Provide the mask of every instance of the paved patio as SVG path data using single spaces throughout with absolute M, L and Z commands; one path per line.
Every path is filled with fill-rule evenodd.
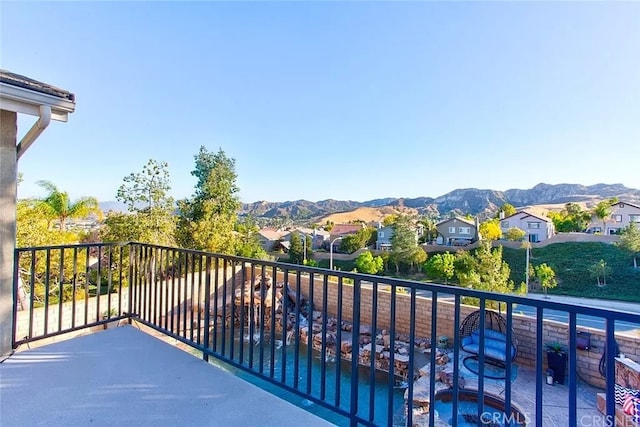
M 127 325 L 28 350 L 17 352 L 0 364 L 0 423 L 3 427 L 24 426 L 162 426 L 195 425 L 208 426 L 325 426 L 331 424 L 273 395 L 146 333 Z

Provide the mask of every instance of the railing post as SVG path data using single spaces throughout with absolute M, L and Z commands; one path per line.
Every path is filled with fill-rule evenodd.
M 209 330 L 210 326 L 210 306 L 211 274 L 211 257 L 207 256 L 206 260 L 205 287 L 204 298 L 205 296 L 204 307 L 204 348 L 207 349 L 209 348 L 209 344 L 210 334 Z M 203 350 L 203 360 L 208 361 L 209 359 L 209 355 L 207 351 Z
M 132 324 L 132 316 L 134 315 L 133 310 L 134 304 L 133 306 L 134 293 L 133 289 L 134 285 L 133 269 L 134 259 L 135 259 L 134 252 L 134 246 L 132 243 L 128 243 L 129 251 L 129 269 L 128 276 L 129 274 L 128 283 L 129 292 L 128 303 L 128 324 Z
M 18 286 L 20 278 L 19 277 L 19 251 L 16 249 L 14 249 L 14 265 L 13 282 L 12 286 L 13 290 L 12 321 L 11 328 L 11 349 L 16 349 L 17 319 L 17 310 L 19 301 L 23 310 L 24 310 L 24 306 L 22 306 L 22 302 L 20 300 L 19 290 Z

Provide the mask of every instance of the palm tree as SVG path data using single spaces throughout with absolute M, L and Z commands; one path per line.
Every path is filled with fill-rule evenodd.
M 69 218 L 83 218 L 93 213 L 101 217 L 102 213 L 97 199 L 93 197 L 84 197 L 79 199 L 72 203 L 67 192 L 60 191 L 54 184 L 49 181 L 38 181 L 37 184 L 44 188 L 48 193 L 44 199 L 40 199 L 40 204 L 51 219 L 58 219 L 61 232 L 66 230 L 65 222 Z
M 606 232 L 606 224 L 609 219 L 612 212 L 612 205 L 617 202 L 617 198 L 612 198 L 612 199 L 599 202 L 593 209 L 593 215 L 602 221 L 603 225 L 602 232 L 604 235 Z

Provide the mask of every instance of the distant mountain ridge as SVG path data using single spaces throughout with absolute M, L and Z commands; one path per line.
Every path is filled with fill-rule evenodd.
M 492 215 L 506 202 L 518 207 L 535 205 L 564 204 L 570 202 L 584 203 L 589 207 L 601 200 L 616 197 L 624 201 L 640 204 L 640 190 L 629 188 L 621 184 L 597 184 L 589 186 L 578 184 L 549 184 L 541 183 L 530 189 L 510 189 L 505 191 L 471 188 L 457 189 L 436 198 L 427 197 L 409 198 L 382 198 L 363 202 L 351 201 L 342 201 L 331 199 L 314 202 L 303 200 L 280 202 L 259 201 L 242 205 L 241 215 L 250 215 L 256 218 L 272 219 L 277 218 L 287 218 L 294 221 L 311 220 L 334 213 L 351 211 L 361 207 L 403 207 L 415 209 L 418 214 L 436 217 L 444 217 L 451 213 L 484 216 Z

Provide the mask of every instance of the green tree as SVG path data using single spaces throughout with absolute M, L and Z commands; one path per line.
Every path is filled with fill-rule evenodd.
M 38 181 L 37 184 L 44 188 L 47 192 L 47 196 L 40 200 L 43 212 L 48 216 L 50 220 L 54 219 L 58 220 L 61 231 L 66 231 L 66 221 L 70 218 L 85 218 L 93 213 L 99 217 L 102 215 L 97 199 L 93 197 L 83 197 L 73 202 L 70 199 L 68 193 L 60 190 L 50 181 Z
M 603 225 L 602 228 L 603 235 L 606 231 L 606 224 L 610 218 L 612 211 L 612 205 L 617 203 L 617 198 L 613 198 L 608 200 L 604 200 L 600 202 L 592 209 L 592 214 L 601 221 Z
M 504 203 L 499 209 L 494 218 L 499 219 L 500 219 L 501 215 L 501 213 L 503 213 L 505 218 L 515 214 L 517 211 L 514 206 L 508 203 Z
M 557 285 L 556 276 L 554 270 L 544 262 L 534 268 L 535 274 L 539 281 L 541 286 L 543 289 L 545 296 L 547 295 L 547 290 L 555 288 Z
M 566 212 L 566 216 L 568 220 L 571 228 L 565 231 L 569 232 L 573 231 L 580 232 L 586 230 L 591 219 L 591 214 L 587 211 L 582 209 L 580 205 L 576 203 L 567 203 L 563 212 Z
M 235 169 L 235 160 L 226 156 L 221 148 L 217 153 L 211 153 L 203 145 L 195 157 L 195 168 L 191 174 L 197 178 L 194 195 L 190 198 L 179 202 L 178 240 L 183 247 L 193 248 L 217 253 L 230 254 L 237 254 L 238 239 L 234 231 L 240 204 L 237 194 L 239 190 L 236 184 L 237 175 Z
M 611 273 L 611 269 L 608 264 L 604 259 L 600 259 L 599 261 L 593 264 L 589 268 L 589 272 L 591 276 L 596 279 L 598 286 L 607 286 L 607 276 Z
M 422 225 L 423 229 L 423 233 L 419 240 L 419 243 L 428 243 L 433 241 L 437 236 L 437 230 L 435 226 L 436 223 L 434 219 L 429 217 L 423 216 L 417 222 Z
M 506 231 L 505 236 L 506 239 L 512 241 L 519 241 L 524 239 L 526 234 L 526 232 L 516 227 L 511 227 Z
M 440 279 L 445 281 L 445 284 L 448 284 L 449 280 L 454 277 L 455 271 L 455 255 L 448 252 L 436 254 L 430 257 L 423 266 L 423 270 L 428 277 L 435 279 Z
M 352 253 L 360 249 L 368 246 L 375 242 L 377 234 L 377 230 L 373 227 L 365 227 L 355 232 L 357 233 L 350 234 L 341 239 L 340 244 L 340 251 L 347 253 Z
M 79 241 L 79 236 L 75 233 L 68 231 L 64 232 L 56 230 L 51 230 L 49 226 L 50 218 L 50 214 L 47 208 L 37 200 L 18 200 L 16 207 L 16 247 L 29 247 L 68 244 Z
M 289 262 L 297 264 L 303 264 L 304 256 L 304 249 L 300 234 L 297 232 L 292 232 L 290 237 L 289 258 Z
M 396 268 L 396 273 L 399 273 L 401 264 L 412 266 L 415 261 L 416 253 L 414 250 L 417 246 L 417 242 L 415 230 L 411 220 L 407 215 L 398 216 L 393 226 L 393 234 L 390 240 L 391 242 L 390 262 L 394 264 Z
M 382 257 L 378 256 L 374 257 L 370 250 L 362 253 L 356 258 L 355 263 L 357 270 L 362 273 L 369 274 L 376 274 L 383 270 L 384 264 Z
M 258 235 L 259 227 L 252 216 L 246 216 L 237 222 L 235 226 L 236 235 L 238 236 L 239 244 L 237 254 L 242 257 L 258 259 L 269 259 L 270 257 L 261 245 Z
M 176 218 L 174 214 L 174 199 L 167 194 L 171 190 L 168 164 L 150 159 L 140 173 L 132 173 L 123 178 L 123 183 L 118 189 L 116 198 L 127 205 L 130 214 L 110 214 L 105 221 L 107 229 L 103 235 L 103 239 L 110 241 L 127 241 L 131 240 L 169 246 L 175 245 L 176 223 Z
M 637 223 L 632 222 L 626 227 L 621 231 L 619 240 L 617 246 L 629 253 L 630 253 L 633 259 L 633 264 L 635 270 L 638 266 L 637 261 L 638 254 L 640 253 L 640 230 L 636 224 Z
M 490 219 L 480 224 L 479 228 L 481 229 L 479 231 L 482 238 L 488 240 L 499 240 L 502 236 L 502 232 L 500 226 L 499 219 Z
M 510 277 L 510 269 L 507 263 L 502 260 L 502 245 L 492 249 L 490 241 L 481 241 L 480 245 L 472 256 L 460 255 L 460 259 L 459 264 L 465 264 L 464 268 L 456 269 L 456 275 L 461 286 L 473 289 L 481 290 L 499 293 L 512 293 L 514 290 L 514 284 Z M 478 304 L 478 298 L 463 298 L 464 302 L 476 305 Z M 500 305 L 494 301 L 486 301 L 487 307 L 496 308 Z

